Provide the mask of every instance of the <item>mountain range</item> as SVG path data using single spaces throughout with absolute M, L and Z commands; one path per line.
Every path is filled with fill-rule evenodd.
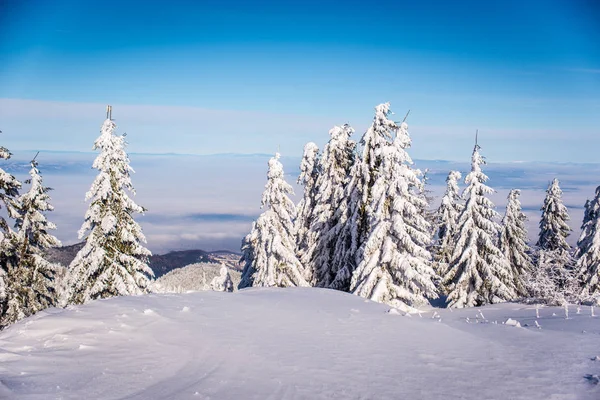
M 241 265 L 239 264 L 240 254 L 225 250 L 215 251 L 211 252 L 202 250 L 185 250 L 181 251 L 172 251 L 165 254 L 152 255 L 149 261 L 149 265 L 153 271 L 156 278 L 164 275 L 172 270 L 196 263 L 214 263 L 225 264 L 228 268 L 241 271 Z M 46 257 L 48 261 L 60 264 L 67 267 L 75 257 L 78 251 L 84 246 L 85 242 L 81 242 L 76 244 L 48 249 L 46 252 Z

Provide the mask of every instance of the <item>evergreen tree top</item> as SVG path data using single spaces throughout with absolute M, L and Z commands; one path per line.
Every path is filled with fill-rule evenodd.
M 347 141 L 350 137 L 355 131 L 349 124 L 345 124 L 342 126 L 335 126 L 331 129 L 330 129 L 329 133 L 331 140 L 338 141 Z
M 318 171 L 318 159 L 319 149 L 317 145 L 313 142 L 308 142 L 305 146 L 302 160 L 300 166 L 300 174 L 296 183 L 306 186 L 310 182 L 314 182 Z
M 464 197 L 468 193 L 470 198 L 472 193 L 478 196 L 495 193 L 493 189 L 484 184 L 488 179 L 487 175 L 482 171 L 481 166 L 487 164 L 484 157 L 480 153 L 479 151 L 481 147 L 477 144 L 475 144 L 471 159 L 471 172 L 465 177 L 465 183 L 468 185 L 465 189 Z M 487 208 L 493 212 L 493 216 L 496 217 L 497 213 L 493 209 L 495 206 L 489 199 L 485 198 Z
M 293 188 L 285 180 L 283 166 L 279 160 L 280 158 L 280 153 L 275 153 L 274 157 L 271 158 L 268 163 L 267 182 L 262 198 L 261 207 L 276 207 L 280 205 L 285 209 L 292 211 L 296 209 L 293 203 L 286 194 L 293 194 Z
M 479 151 L 482 148 L 477 144 L 475 144 L 471 159 L 471 171 L 474 172 L 481 172 L 481 165 L 485 165 L 487 164 L 484 157 L 481 155 Z
M 42 249 L 61 245 L 60 241 L 47 231 L 56 229 L 55 224 L 47 220 L 43 213 L 49 211 L 53 211 L 54 207 L 49 203 L 50 199 L 48 193 L 51 189 L 43 185 L 42 177 L 39 170 L 37 161 L 35 159 L 30 162 L 31 168 L 29 172 L 30 178 L 25 181 L 26 184 L 31 184 L 29 190 L 20 197 L 19 216 L 16 221 L 15 226 L 18 228 L 17 237 L 20 242 L 24 242 L 26 238 L 32 245 Z
M 448 186 L 454 188 L 458 186 L 458 181 L 462 178 L 462 174 L 458 171 L 450 171 L 446 179 Z M 453 192 L 458 192 L 458 190 L 453 190 Z
M 380 153 L 382 148 L 388 143 L 394 139 L 399 128 L 397 123 L 388 118 L 391 112 L 389 103 L 384 103 L 375 107 L 375 115 L 372 124 L 363 136 L 360 143 L 363 147 L 363 162 L 367 167 L 371 168 L 375 167 L 380 161 Z M 408 134 L 405 128 L 406 135 L 401 140 L 407 140 Z
M 446 179 L 446 189 L 440 205 L 441 212 L 449 208 L 456 209 L 456 211 L 460 211 L 462 208 L 457 202 L 461 197 L 459 193 L 459 180 L 462 178 L 462 174 L 458 171 L 450 171 Z
M 541 210 L 542 214 L 539 225 L 540 229 L 539 239 L 536 245 L 544 250 L 558 250 L 569 251 L 570 247 L 566 240 L 571 230 L 567 222 L 569 219 L 568 211 L 561 198 L 563 192 L 560 188 L 558 179 L 554 178 L 550 184 L 546 192 L 547 193 Z
M 519 189 L 511 189 L 507 198 L 507 206 L 504 218 L 503 219 L 503 223 L 505 223 L 507 218 L 511 218 L 515 216 L 519 216 L 519 220 L 520 218 L 519 213 L 521 208 L 519 199 L 521 192 Z
M 328 176 L 334 174 L 343 175 L 343 179 L 346 179 L 350 168 L 354 162 L 355 156 L 356 142 L 349 138 L 356 132 L 350 125 L 346 124 L 342 126 L 334 126 L 329 132 L 330 138 L 329 142 L 325 145 L 321 159 L 321 163 L 323 175 Z

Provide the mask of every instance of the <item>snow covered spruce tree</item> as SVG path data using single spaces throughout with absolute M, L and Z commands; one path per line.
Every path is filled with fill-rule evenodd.
M 219 271 L 219 275 L 214 277 L 210 282 L 210 286 L 211 290 L 215 291 L 228 292 L 233 292 L 233 283 L 229 271 L 225 265 L 222 265 Z
M 58 267 L 44 259 L 43 250 L 61 245 L 60 241 L 49 232 L 57 227 L 53 223 L 48 221 L 44 213 L 53 210 L 53 206 L 49 203 L 50 197 L 48 193 L 51 189 L 43 185 L 42 177 L 38 169 L 38 165 L 35 159 L 31 161 L 30 178 L 24 182 L 31 185 L 28 191 L 19 198 L 18 215 L 16 222 L 17 231 L 14 235 L 14 243 L 16 247 L 16 263 L 8 271 L 7 280 L 10 285 L 8 307 L 4 322 L 11 323 L 57 304 L 57 291 L 55 277 Z
M 115 135 L 116 124 L 109 118 L 102 124 L 101 133 L 94 144 L 94 149 L 100 149 L 99 153 L 92 166 L 100 172 L 86 195 L 86 200 L 92 201 L 85 215 L 85 220 L 79 232 L 80 239 L 88 233 L 84 247 L 80 250 L 71 264 L 69 278 L 70 294 L 69 303 L 79 304 L 94 299 L 125 295 L 138 295 L 148 292 L 152 271 L 148 265 L 148 259 L 151 254 L 143 245 L 145 238 L 140 227 L 133 217 L 133 213 L 142 213 L 146 210 L 137 204 L 129 197 L 128 192 L 135 194 L 131 179 L 132 169 L 129 164 L 129 159 L 125 151 L 125 137 Z
M 493 189 L 484 184 L 488 179 L 480 167 L 486 162 L 479 152 L 480 147 L 476 144 L 472 156 L 471 171 L 465 178 L 466 187 L 462 195 L 466 200 L 465 206 L 459 217 L 455 247 L 449 269 L 443 279 L 443 284 L 447 289 L 448 293 L 447 302 L 449 307 L 461 308 L 501 302 L 517 298 L 510 263 L 496 245 L 496 242 L 500 228 L 496 220 L 500 217 L 494 209 L 494 204 L 485 196 L 494 193 Z
M 346 197 L 346 190 L 350 177 L 350 172 L 355 161 L 355 153 L 356 143 L 349 138 L 355 131 L 348 125 L 334 127 L 329 131 L 330 139 L 324 148 L 321 160 L 321 169 L 316 184 L 317 191 L 315 201 L 314 212 L 315 216 L 310 229 L 315 238 L 312 249 L 307 253 L 310 257 L 305 266 L 313 271 L 313 284 L 320 287 L 332 287 L 336 289 L 341 288 L 332 286 L 341 264 L 334 262 L 336 257 L 335 246 L 345 221 L 347 204 Z M 341 280 L 349 283 L 350 273 Z
M 600 185 L 596 189 L 594 199 L 586 203 L 581 235 L 578 241 L 575 256 L 577 258 L 576 271 L 576 277 L 581 287 L 578 294 L 580 299 L 585 301 L 592 300 L 596 303 L 600 303 Z
M 335 247 L 335 256 L 332 263 L 331 271 L 335 271 L 335 276 L 329 287 L 339 290 L 350 291 L 352 275 L 358 265 L 362 260 L 363 247 L 374 226 L 369 226 L 368 215 L 372 212 L 371 207 L 372 188 L 376 180 L 382 173 L 381 165 L 382 161 L 381 151 L 393 138 L 392 133 L 398 129 L 396 123 L 389 119 L 389 102 L 375 106 L 375 115 L 372 125 L 365 133 L 361 139 L 362 155 L 354 164 L 351 170 L 349 179 L 344 198 L 337 211 L 341 229 L 337 233 L 337 239 Z
M 522 297 L 526 297 L 528 293 L 525 286 L 525 280 L 528 273 L 532 271 L 533 267 L 530 255 L 530 249 L 527 243 L 527 231 L 525 225 L 526 217 L 522 211 L 521 204 L 519 200 L 520 190 L 514 189 L 509 192 L 507 205 L 505 214 L 502 221 L 502 227 L 500 235 L 499 247 L 501 251 L 509 261 L 512 271 L 516 293 Z
M 2 321 L 6 318 L 6 314 L 8 307 L 8 297 L 12 289 L 7 281 L 7 274 L 11 268 L 15 268 L 17 262 L 14 236 L 14 232 L 10 229 L 9 225 L 4 217 L 0 214 L 0 329 L 5 325 Z M 4 213 L 10 218 L 14 219 L 18 218 L 18 194 L 21 184 L 14 176 L 6 172 L 4 169 L 0 168 L 0 209 L 3 203 L 5 209 Z M 0 146 L 0 159 L 9 160 L 12 154 L 5 148 Z
M 253 224 L 252 230 L 244 239 L 242 245 L 242 260 L 245 264 L 240 283 L 238 287 L 243 288 L 254 286 L 270 287 L 309 286 L 304 276 L 304 270 L 295 253 L 295 239 L 293 222 L 296 212 L 294 203 L 287 195 L 293 193 L 292 187 L 285 181 L 283 167 L 279 160 L 280 156 L 277 152 L 275 156 L 269 160 L 268 178 L 262 198 L 261 207 L 266 209 Z
M 300 167 L 300 174 L 297 182 L 304 187 L 304 194 L 297 207 L 297 215 L 294 224 L 296 236 L 296 253 L 307 274 L 306 279 L 312 281 L 312 269 L 308 267 L 310 259 L 310 254 L 316 242 L 315 232 L 310 230 L 315 218 L 316 195 L 318 191 L 317 182 L 320 173 L 319 150 L 315 143 L 309 141 L 304 148 L 304 152 Z
M 572 230 L 567 223 L 569 219 L 568 211 L 561 200 L 562 192 L 557 179 L 553 179 L 546 192 L 545 200 L 541 209 L 542 213 L 539 225 L 540 229 L 539 238 L 536 244 L 537 250 L 536 255 L 535 270 L 529 280 L 528 285 L 534 293 L 537 279 L 534 275 L 548 275 L 547 280 L 554 282 L 558 295 L 552 298 L 561 298 L 563 302 L 573 300 L 574 285 L 573 270 L 575 262 L 571 253 L 571 248 L 566 239 Z
M 437 273 L 442 276 L 446 273 L 454 250 L 454 240 L 457 229 L 457 224 L 458 218 L 463 208 L 462 200 L 459 191 L 458 181 L 461 179 L 461 173 L 457 171 L 450 171 L 446 179 L 446 190 L 436 214 L 436 243 L 434 247 L 434 267 Z
M 568 211 L 561 200 L 562 192 L 559 186 L 559 181 L 555 178 L 548 187 L 543 205 L 541 209 L 542 213 L 539 225 L 540 229 L 539 238 L 536 246 L 543 250 L 552 251 L 560 250 L 568 253 L 571 249 L 566 240 L 571 230 L 567 222 L 569 219 Z
M 436 289 L 432 281 L 435 274 L 431 266 L 431 257 L 426 248 L 431 241 L 430 226 L 422 213 L 428 204 L 422 195 L 422 183 L 419 178 L 420 172 L 411 168 L 412 161 L 406 151 L 410 146 L 411 142 L 405 121 L 399 126 L 387 118 L 390 113 L 389 105 L 380 108 L 370 135 L 379 136 L 381 147 L 369 157 L 377 157 L 374 181 L 370 189 L 369 201 L 365 218 L 368 236 L 361 252 L 362 258 L 352 277 L 351 290 L 354 294 L 407 311 L 414 307 L 427 304 L 427 298 L 437 298 Z M 389 143 L 386 139 L 393 137 L 393 142 Z
M 319 286 L 327 286 L 332 289 L 344 291 L 349 291 L 352 275 L 360 259 L 360 248 L 364 240 L 364 236 L 362 216 L 365 211 L 362 194 L 366 187 L 367 182 L 362 174 L 363 161 L 361 157 L 357 157 L 350 170 L 348 181 L 344 191 L 344 196 L 338 207 L 334 212 L 334 219 L 338 222 L 332 232 L 335 236 L 335 244 L 330 266 L 322 264 L 318 267 L 323 274 L 329 274 L 328 286 L 324 281 Z M 332 234 L 328 236 L 333 238 Z

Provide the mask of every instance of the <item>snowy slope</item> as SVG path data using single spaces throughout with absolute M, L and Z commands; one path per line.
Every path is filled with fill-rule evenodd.
M 155 293 L 183 293 L 191 291 L 211 290 L 210 285 L 211 281 L 220 274 L 221 264 L 205 263 L 196 263 L 180 268 L 174 269 L 154 281 L 150 290 Z M 233 283 L 234 290 L 236 290 L 241 278 L 241 274 L 238 270 L 229 269 L 229 273 Z
M 0 398 L 7 399 L 456 399 L 600 399 L 600 387 L 590 375 L 600 375 L 600 362 L 591 359 L 600 355 L 600 317 L 591 317 L 589 308 L 582 308 L 580 315 L 573 306 L 567 320 L 562 308 L 541 308 L 538 321 L 541 327 L 516 327 L 500 324 L 510 316 L 524 325 L 535 322 L 535 309 L 530 306 L 508 304 L 461 310 L 437 310 L 410 317 L 388 312 L 388 307 L 336 291 L 306 288 L 302 289 L 249 289 L 234 293 L 206 292 L 113 298 L 63 310 L 52 309 L 20 322 L 0 333 Z

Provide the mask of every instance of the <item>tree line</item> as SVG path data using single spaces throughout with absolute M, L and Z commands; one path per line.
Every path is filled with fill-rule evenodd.
M 340 290 L 409 311 L 441 296 L 448 307 L 462 308 L 508 301 L 539 301 L 551 304 L 600 302 L 600 186 L 594 198 L 586 203 L 581 236 L 574 250 L 565 240 L 570 233 L 568 212 L 561 199 L 562 194 L 557 178 L 550 183 L 541 211 L 539 239 L 534 247 L 529 245 L 518 189 L 510 190 L 505 214 L 501 218 L 489 196 L 495 191 L 485 183 L 489 180 L 482 168 L 486 163 L 476 142 L 471 159 L 471 169 L 464 179 L 465 188 L 460 191 L 461 172 L 449 171 L 446 190 L 437 210 L 430 210 L 431 199 L 426 188 L 426 174 L 415 168 L 407 151 L 411 145 L 406 119 L 400 122 L 393 121 L 389 103 L 377 105 L 372 124 L 358 143 L 350 138 L 355 131 L 348 125 L 337 126 L 330 130 L 330 139 L 322 151 L 312 142 L 305 146 L 298 181 L 303 187 L 303 197 L 296 206 L 290 199 L 292 188 L 285 180 L 278 153 L 270 161 L 262 203 L 263 211 L 242 243 L 244 269 L 239 288 L 255 286 L 312 286 Z
M 594 198 L 586 202 L 581 236 L 574 250 L 567 243 L 569 217 L 557 179 L 549 185 L 542 209 L 539 238 L 534 247 L 529 246 L 517 188 L 510 192 L 505 214 L 501 219 L 488 196 L 495 191 L 485 184 L 488 179 L 481 168 L 486 164 L 477 143 L 472 153 L 471 170 L 465 178 L 462 193 L 458 185 L 462 177 L 459 171 L 449 171 L 446 190 L 438 210 L 431 210 L 431 199 L 426 188 L 426 174 L 415 168 L 407 150 L 412 146 L 407 123 L 392 121 L 389 102 L 376 107 L 374 121 L 358 143 L 351 138 L 355 131 L 348 124 L 330 129 L 330 139 L 321 153 L 315 143 L 305 145 L 298 181 L 305 189 L 298 205 L 291 200 L 292 187 L 286 182 L 279 154 L 269 160 L 266 186 L 262 198 L 263 213 L 253 223 L 251 232 L 242 240 L 243 273 L 239 288 L 255 286 L 311 286 L 344 291 L 409 311 L 442 296 L 447 307 L 468 307 L 507 301 L 540 301 L 552 304 L 600 301 L 600 185 Z M 21 194 L 24 185 L 0 167 L 0 201 L 8 220 L 0 215 L 0 328 L 52 306 L 83 303 L 93 299 L 149 293 L 153 274 L 147 263 L 151 253 L 145 246 L 146 239 L 133 216 L 147 211 L 133 201 L 132 169 L 126 150 L 125 135 L 116 135 L 116 124 L 109 113 L 93 146 L 99 153 L 91 167 L 99 171 L 84 199 L 90 203 L 78 236 L 86 242 L 67 269 L 44 259 L 45 250 L 61 243 L 51 232 L 57 227 L 45 217 L 53 208 L 36 159 L 31 161 L 27 191 Z M 0 159 L 9 159 L 12 153 L 0 146 Z

